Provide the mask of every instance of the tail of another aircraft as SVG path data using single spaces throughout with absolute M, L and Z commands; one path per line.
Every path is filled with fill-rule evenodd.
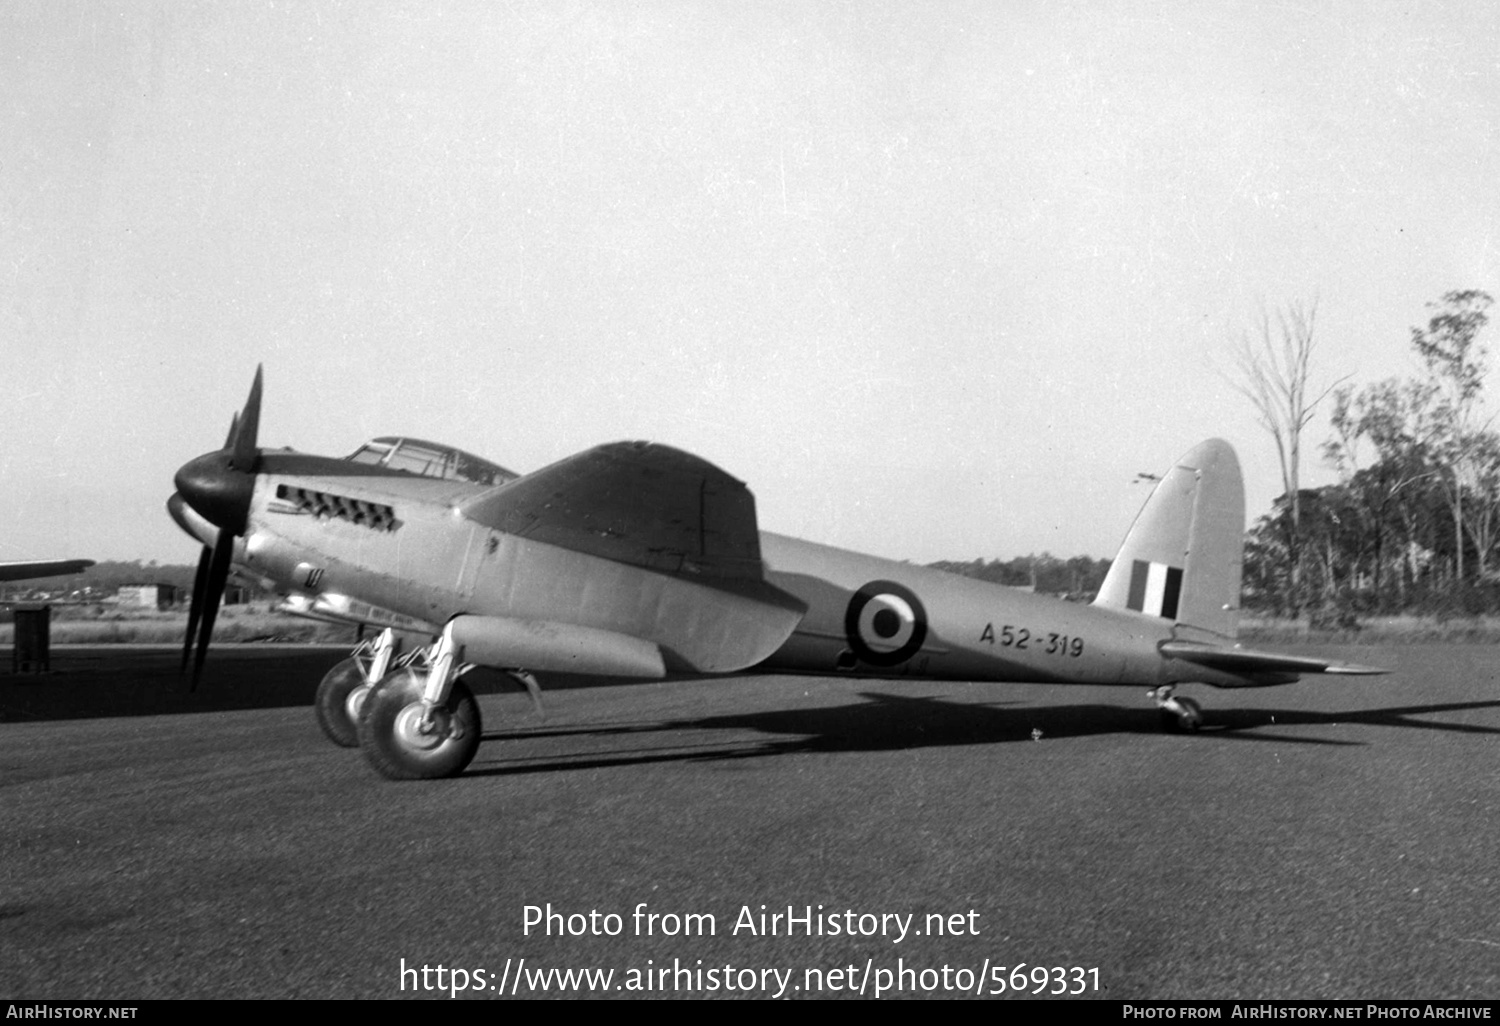
M 1177 462 L 1159 482 L 1133 524 L 1106 577 L 1094 604 L 1102 607 L 1126 609 L 1234 637 L 1238 625 L 1245 511 L 1241 470 L 1233 448 L 1224 440 L 1212 439 L 1199 444 Z

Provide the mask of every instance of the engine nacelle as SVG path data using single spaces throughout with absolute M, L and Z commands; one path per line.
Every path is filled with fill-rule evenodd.
M 666 673 L 661 649 L 651 642 L 611 631 L 550 621 L 460 614 L 450 622 L 451 636 L 460 661 L 504 669 L 522 668 L 534 671 L 563 672 L 660 680 Z

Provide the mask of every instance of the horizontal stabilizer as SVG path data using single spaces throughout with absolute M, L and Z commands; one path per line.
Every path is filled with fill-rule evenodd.
M 1233 647 L 1223 647 L 1188 641 L 1166 641 L 1158 647 L 1162 655 L 1183 660 L 1213 669 L 1236 674 L 1258 673 L 1330 674 L 1345 675 L 1376 675 L 1388 673 L 1389 670 L 1312 657 L 1305 657 Z

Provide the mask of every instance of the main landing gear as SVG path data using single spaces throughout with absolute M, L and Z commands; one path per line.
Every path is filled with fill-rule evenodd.
M 388 672 L 398 647 L 392 629 L 386 628 L 375 640 L 362 642 L 349 657 L 335 666 L 327 673 L 318 687 L 315 699 L 315 711 L 319 725 L 327 737 L 342 748 L 359 746 L 358 725 L 362 707 L 371 690 Z
M 460 678 L 474 666 L 458 662 L 450 626 L 430 645 L 396 658 L 397 646 L 392 629 L 385 629 L 374 641 L 362 643 L 351 656 L 330 670 L 318 688 L 315 706 L 318 721 L 326 736 L 342 747 L 362 747 L 369 761 L 383 775 L 392 779 L 426 779 L 458 775 L 470 763 L 483 736 L 480 709 L 471 690 Z M 544 715 L 538 680 L 522 668 L 504 672 L 527 690 L 538 715 Z
M 427 779 L 457 775 L 471 762 L 481 740 L 482 728 L 479 707 L 471 690 L 459 678 L 473 666 L 455 663 L 455 649 L 450 628 L 446 628 L 434 645 L 419 651 L 401 667 L 381 678 L 367 694 L 357 715 L 358 742 L 377 771 L 391 779 Z
M 1176 686 L 1168 684 L 1148 691 L 1148 696 L 1156 702 L 1163 727 L 1169 731 L 1196 731 L 1203 725 L 1202 707 L 1191 698 L 1173 698 L 1173 692 Z

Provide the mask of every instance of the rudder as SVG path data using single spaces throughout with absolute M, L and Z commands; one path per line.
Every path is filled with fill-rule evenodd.
M 1134 522 L 1108 572 L 1094 604 L 1103 607 L 1133 610 L 1232 637 L 1237 633 L 1243 552 L 1244 500 L 1242 474 L 1233 446 L 1221 439 L 1210 439 L 1193 448 L 1161 479 Z

